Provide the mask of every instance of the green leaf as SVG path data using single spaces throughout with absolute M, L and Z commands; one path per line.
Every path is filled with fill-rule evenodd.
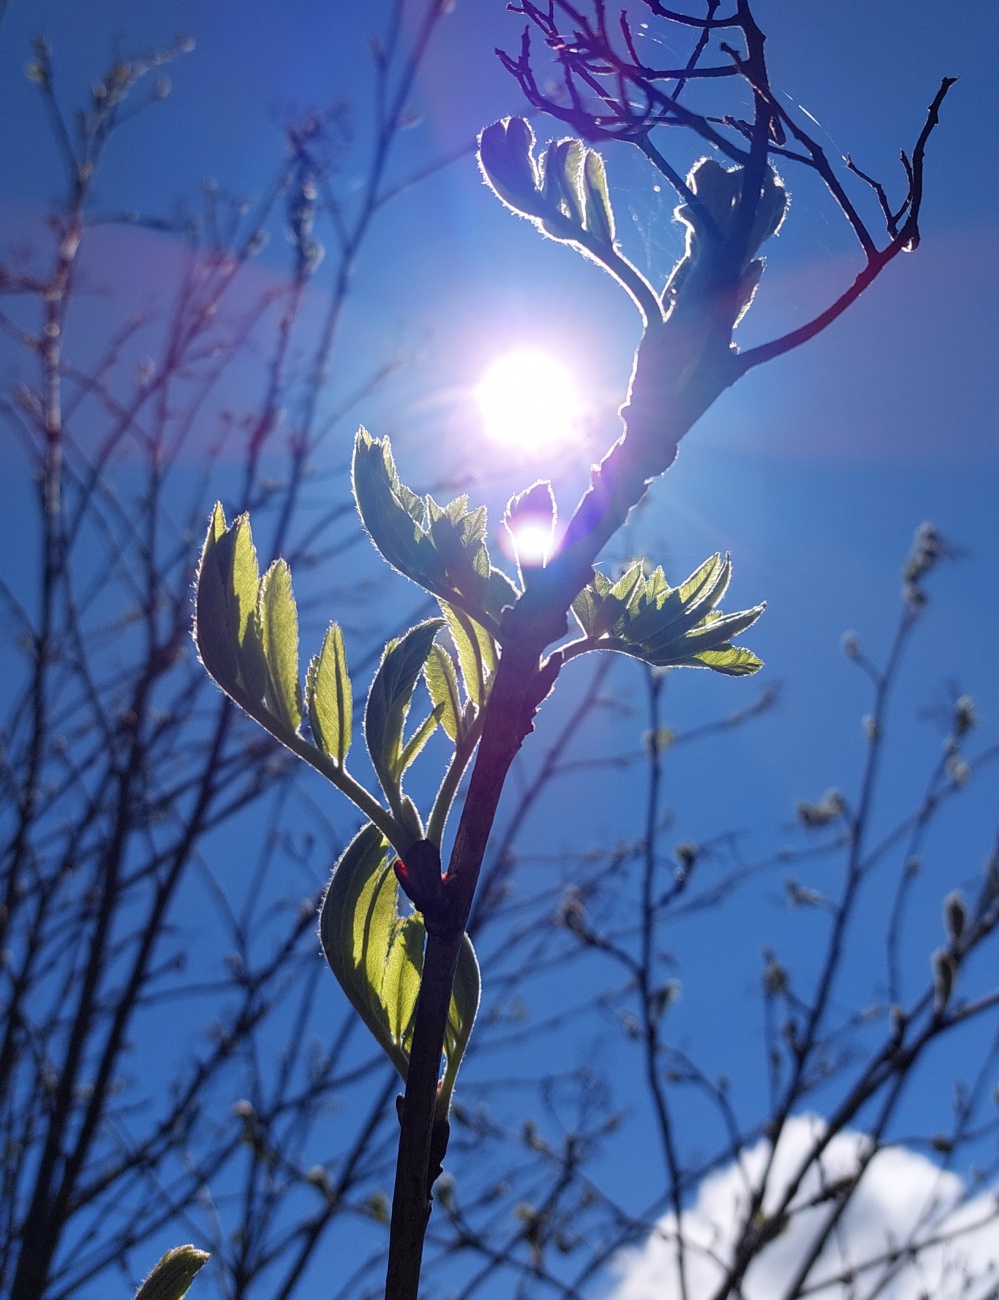
M 459 498 L 443 510 L 428 496 L 427 503 L 430 535 L 437 552 L 444 564 L 446 587 L 458 592 L 473 605 L 482 606 L 485 600 L 490 566 L 486 546 L 482 540 L 486 524 L 484 506 L 472 513 L 462 508 L 468 498 Z
M 298 623 L 289 567 L 283 559 L 276 559 L 261 580 L 257 610 L 259 633 L 268 671 L 269 682 L 266 699 L 269 711 L 295 733 L 301 723 L 301 711 L 298 654 Z
M 429 655 L 431 645 L 444 620 L 434 619 L 416 625 L 401 638 L 388 643 L 370 689 L 366 705 L 364 722 L 365 736 L 370 756 L 381 785 L 392 803 L 398 802 L 400 777 L 402 773 L 403 732 L 415 686 Z
M 450 740 L 456 741 L 462 728 L 462 706 L 454 663 L 450 654 L 443 646 L 436 643 L 432 647 L 424 668 L 425 679 L 432 703 L 441 709 L 440 724 Z
M 261 701 L 266 691 L 268 677 L 266 661 L 259 637 L 259 627 L 255 617 L 259 588 L 259 576 L 257 554 L 253 543 L 249 515 L 243 514 L 234 521 L 228 535 L 231 539 L 230 562 L 228 589 L 230 606 L 230 619 L 235 629 L 238 643 L 238 659 L 240 679 L 247 693 L 255 703 Z
M 237 643 L 230 624 L 228 602 L 219 563 L 218 545 L 226 531 L 225 517 L 220 503 L 216 503 L 212 513 L 198 568 L 196 583 L 196 606 L 194 632 L 195 640 L 202 663 L 210 675 L 228 693 L 238 689 Z
M 549 146 L 543 157 L 543 182 L 542 193 L 554 209 L 580 230 L 583 225 L 583 208 L 580 193 L 584 151 L 582 141 L 575 139 L 564 139 Z M 564 237 L 566 232 L 559 226 L 550 233 Z
M 457 653 L 466 693 L 475 705 L 481 708 L 486 698 L 488 681 L 496 666 L 497 658 L 495 642 L 489 632 L 463 611 L 441 602 L 441 606 Z
M 518 588 L 510 578 L 498 568 L 491 566 L 489 573 L 486 599 L 484 603 L 485 610 L 498 620 L 504 608 L 513 605 L 521 594 Z
M 257 560 L 247 515 L 242 515 L 227 528 L 221 504 L 215 503 L 197 575 L 195 638 L 205 667 L 220 686 L 242 704 L 258 704 L 263 697 L 267 683 L 267 671 L 258 637 L 255 618 L 258 584 Z
M 388 1030 L 393 1042 L 399 1044 L 408 1059 L 412 1040 L 414 1015 L 422 977 L 425 935 L 424 923 L 419 913 L 415 912 L 397 921 L 391 929 L 384 969 L 380 998 L 387 1020 Z M 396 908 L 398 904 L 398 887 L 394 872 L 390 872 L 392 886 L 396 891 Z
M 746 648 L 728 645 L 711 650 L 703 651 L 694 656 L 691 666 L 702 666 L 726 675 L 740 677 L 754 674 L 763 667 L 763 661 Z
M 319 933 L 327 960 L 350 1001 L 403 1077 L 407 1074 L 415 1008 L 423 970 L 425 929 L 419 912 L 399 917 L 399 891 L 393 868 L 395 855 L 377 829 L 369 824 L 360 831 L 338 861 L 321 908 Z M 480 997 L 480 975 L 472 943 L 465 935 L 460 949 L 444 1042 L 446 1064 L 442 1091 L 448 1101 L 474 1021 Z
M 727 589 L 731 572 L 730 559 L 717 554 L 707 559 L 679 588 L 671 589 L 660 567 L 644 578 L 638 565 L 631 567 L 614 586 L 598 572 L 573 604 L 574 614 L 591 643 L 588 648 L 605 648 L 630 655 L 656 667 L 706 667 L 728 675 L 739 676 L 757 671 L 762 662 L 745 649 L 731 646 L 731 639 L 749 628 L 762 614 L 764 605 L 724 616 L 715 607 Z
M 506 576 L 491 566 L 485 541 L 487 522 L 485 506 L 469 511 L 465 495 L 442 508 L 429 496 L 425 502 L 399 481 L 388 440 L 375 440 L 362 428 L 355 439 L 352 474 L 354 495 L 361 517 L 377 549 L 394 568 L 443 600 L 467 605 L 496 620 L 504 607 L 514 602 L 519 593 Z
M 539 216 L 538 174 L 532 154 L 535 138 L 532 128 L 524 118 L 512 117 L 494 123 L 482 130 L 478 145 L 478 160 L 485 179 L 500 199 L 515 212 L 528 216 Z
M 210 1257 L 209 1253 L 188 1244 L 176 1247 L 166 1252 L 154 1266 L 137 1291 L 135 1300 L 183 1300 L 194 1278 Z
M 417 728 L 410 740 L 405 744 L 400 758 L 399 771 L 400 777 L 411 764 L 422 750 L 433 733 L 443 713 L 445 705 L 441 704 L 434 707 L 431 712 Z
M 446 1060 L 444 1076 L 441 1086 L 441 1104 L 446 1113 L 462 1057 L 469 1039 L 480 1001 L 481 981 L 479 967 L 470 937 L 465 933 L 459 953 L 445 1035 L 444 1050 Z
M 587 150 L 583 167 L 583 187 L 586 229 L 603 244 L 612 247 L 615 233 L 613 212 L 610 201 L 604 164 L 601 156 L 593 150 Z
M 346 995 L 404 1079 L 407 1071 L 410 1022 L 422 971 L 422 932 L 422 920 L 417 917 L 398 917 L 398 886 L 391 866 L 396 856 L 378 830 L 368 823 L 350 843 L 336 865 L 320 912 L 320 935 L 327 961 Z M 390 955 L 392 974 L 386 986 Z
M 400 573 L 435 593 L 445 587 L 445 568 L 432 540 L 422 526 L 424 507 L 421 499 L 400 483 L 388 440 L 374 440 L 362 427 L 355 438 L 352 468 L 352 481 L 355 500 L 365 526 L 379 552 Z
M 339 765 L 343 767 L 351 742 L 353 700 L 351 684 L 347 669 L 342 631 L 334 622 L 327 631 L 320 654 L 311 659 L 307 675 L 306 690 L 306 702 L 311 729 L 320 749 Z

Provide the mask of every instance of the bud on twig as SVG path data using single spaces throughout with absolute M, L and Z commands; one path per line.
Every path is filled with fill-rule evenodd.
M 964 931 L 966 919 L 966 912 L 962 897 L 958 891 L 952 891 L 946 898 L 944 902 L 944 919 L 946 934 L 951 946 L 956 946 L 959 942 Z
M 934 952 L 931 959 L 934 977 L 935 993 L 934 1001 L 935 1008 L 938 1012 L 943 1010 L 951 997 L 956 976 L 956 964 L 951 953 L 943 949 L 939 949 Z

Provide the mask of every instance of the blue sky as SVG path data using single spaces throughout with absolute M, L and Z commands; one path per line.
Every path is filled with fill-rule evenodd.
M 932 602 L 901 683 L 889 756 L 893 778 L 879 813 L 885 825 L 919 788 L 939 749 L 940 737 L 923 715 L 953 684 L 975 696 L 984 742 L 999 731 L 997 531 L 999 484 L 995 350 L 999 191 L 990 132 L 999 11 L 988 5 L 946 20 L 931 0 L 800 0 L 794 5 L 759 3 L 775 85 L 816 118 L 831 153 L 850 152 L 862 167 L 899 185 L 897 147 L 910 145 L 941 76 L 960 75 L 930 146 L 921 249 L 896 261 L 863 300 L 816 342 L 745 379 L 721 399 L 686 440 L 675 468 L 653 489 L 627 544 L 649 554 L 679 580 L 713 550 L 732 551 L 736 573 L 728 607 L 768 601 L 767 614 L 745 639 L 767 663 L 761 682 L 782 684 L 781 706 L 754 726 L 699 749 L 669 770 L 667 802 L 676 811 L 675 839 L 702 840 L 734 828 L 752 855 L 789 838 L 795 803 L 855 782 L 862 756 L 866 687 L 839 647 L 843 631 L 856 630 L 873 659 L 883 657 L 897 614 L 899 568 L 915 527 L 928 518 L 966 554 L 932 580 Z M 415 361 L 357 413 L 373 431 L 398 437 L 400 469 L 409 483 L 477 469 L 495 521 L 505 496 L 549 472 L 567 514 L 593 455 L 613 439 L 639 325 L 609 278 L 503 211 L 466 157 L 404 196 L 380 220 L 358 271 L 343 366 L 363 368 L 400 339 Z M 235 193 L 261 187 L 282 145 L 278 123 L 291 109 L 352 99 L 362 143 L 368 82 L 364 38 L 377 25 L 374 5 L 177 0 L 165 11 L 128 0 L 14 0 L 0 30 L 0 205 L 11 242 L 22 239 L 59 188 L 51 142 L 23 71 L 31 32 L 49 37 L 66 103 L 76 100 L 116 49 L 137 50 L 188 31 L 197 47 L 171 67 L 172 96 L 119 136 L 97 199 L 101 209 L 166 213 L 210 176 Z M 704 1024 L 726 1015 L 727 1033 L 703 1048 L 719 1071 L 746 1060 L 745 1103 L 751 1108 L 762 1087 L 754 982 L 766 943 L 807 964 L 808 937 L 782 905 L 779 876 L 736 912 L 694 924 L 675 942 L 685 988 L 677 1034 L 700 1042 Z M 520 21 L 491 0 L 458 0 L 418 80 L 418 119 L 394 168 L 399 178 L 469 142 L 488 121 L 523 108 L 518 91 L 492 53 L 519 40 Z M 574 369 L 594 421 L 592 444 L 574 459 L 516 463 L 478 441 L 472 391 L 491 359 L 522 344 L 549 349 Z M 858 261 L 839 215 L 804 181 L 789 175 L 792 205 L 745 328 L 748 342 L 784 331 L 851 277 Z M 635 159 L 605 149 L 624 247 L 641 267 L 662 280 L 683 244 L 667 197 Z M 934 946 L 942 895 L 979 871 L 999 805 L 989 772 L 931 858 L 916 951 Z M 550 854 L 618 834 L 634 775 L 579 786 L 540 816 L 532 840 Z M 670 725 L 688 727 L 746 704 L 756 686 L 693 673 L 671 677 L 664 702 Z M 109 239 L 94 278 L 133 258 L 135 295 L 145 301 L 169 286 L 170 237 L 138 231 Z M 635 1097 L 632 1123 L 610 1159 L 606 1176 L 653 1186 L 658 1171 L 633 1172 L 644 1119 Z M 623 752 L 637 746 L 643 722 L 634 716 L 601 725 L 588 744 Z M 520 775 L 526 782 L 572 695 L 552 705 Z M 625 664 L 611 678 L 622 699 L 641 709 L 641 678 Z M 912 1101 L 912 1123 L 929 1123 L 939 1100 L 930 1091 Z M 260 283 L 279 274 L 284 250 L 274 246 L 259 262 Z M 676 146 L 681 171 L 699 154 L 687 141 Z M 593 1042 L 576 1038 L 558 1049 L 586 1054 Z M 17 505 L 8 483 L 0 492 L 13 520 Z M 560 135 L 556 125 L 537 122 L 542 140 Z M 342 444 L 320 469 L 342 463 Z

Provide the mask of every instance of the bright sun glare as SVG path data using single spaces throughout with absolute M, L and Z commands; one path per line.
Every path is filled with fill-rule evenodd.
M 575 383 L 569 370 L 557 360 L 542 352 L 526 349 L 510 353 L 493 362 L 476 390 L 487 436 L 500 444 L 529 452 L 542 450 L 570 440 L 576 435 L 579 427 L 580 405 Z

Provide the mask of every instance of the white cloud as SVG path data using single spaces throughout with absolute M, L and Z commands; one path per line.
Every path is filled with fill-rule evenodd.
M 872 1158 L 847 1209 L 809 1276 L 805 1292 L 819 1300 L 924 1300 L 985 1300 L 999 1289 L 999 1223 L 995 1190 L 971 1195 L 960 1176 L 940 1169 L 924 1156 L 902 1147 L 885 1147 Z M 762 1176 L 771 1146 L 762 1140 L 732 1164 L 704 1179 L 694 1204 L 682 1214 L 689 1300 L 709 1300 L 720 1282 L 749 1193 Z M 667 1213 L 641 1247 L 622 1251 L 615 1264 L 616 1280 L 608 1300 L 679 1300 L 675 1245 L 676 1218 Z M 742 1300 L 780 1300 L 831 1212 L 832 1202 L 800 1210 L 750 1267 L 742 1292 Z M 856 1175 L 860 1159 L 871 1149 L 863 1134 L 847 1131 L 833 1137 L 821 1158 L 821 1169 L 812 1164 L 791 1205 L 802 1207 L 831 1185 Z M 819 1118 L 807 1115 L 789 1120 L 776 1149 L 763 1211 L 772 1211 L 825 1126 Z M 915 1260 L 905 1248 L 894 1264 L 884 1260 L 890 1252 L 913 1245 L 924 1246 Z M 878 1258 L 883 1262 L 865 1270 L 863 1265 Z M 853 1269 L 853 1286 L 842 1279 Z

